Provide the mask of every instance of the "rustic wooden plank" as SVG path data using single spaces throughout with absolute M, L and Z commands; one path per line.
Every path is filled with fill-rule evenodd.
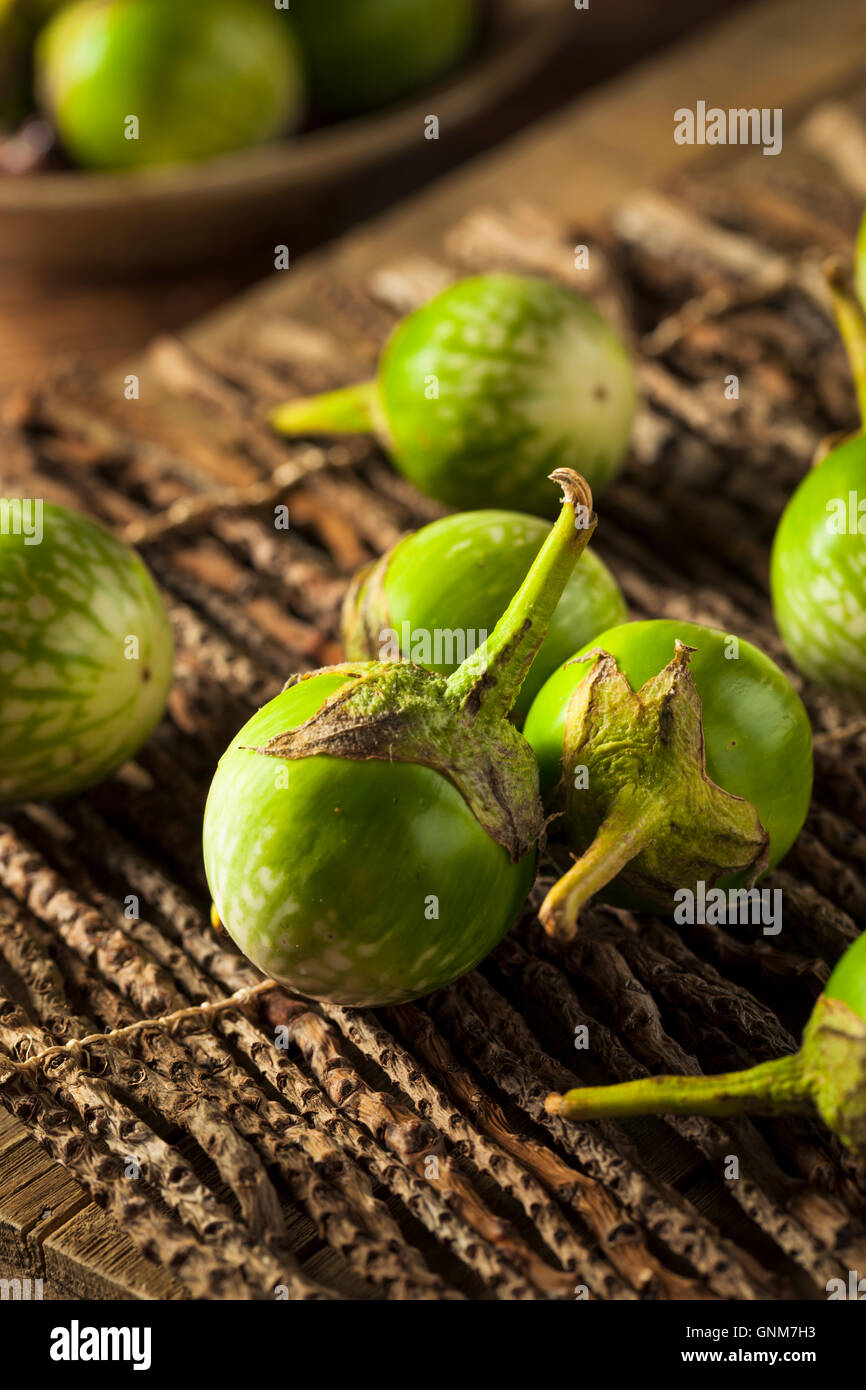
M 5 1277 L 28 1276 L 45 1280 L 44 1296 L 103 1299 L 124 1298 L 183 1298 L 185 1293 L 170 1274 L 142 1256 L 126 1235 L 91 1202 L 79 1184 L 32 1141 L 24 1127 L 4 1110 L 0 1116 L 0 1264 Z
M 187 1295 L 170 1273 L 142 1255 L 125 1234 L 92 1203 L 87 1203 L 59 1228 L 48 1235 L 44 1242 L 45 1279 L 48 1285 L 63 1287 L 68 1298 L 94 1300 L 111 1299 L 150 1299 L 161 1300 L 184 1299 Z
M 2 1163 L 4 1154 L 18 1143 L 25 1132 L 19 1122 L 4 1110 L 0 1110 L 0 1163 Z
M 41 1246 L 46 1235 L 58 1225 L 72 1217 L 87 1204 L 87 1199 L 78 1185 L 35 1144 L 18 1121 L 3 1111 L 0 1117 L 0 1182 L 4 1196 L 0 1208 L 0 1262 L 39 1277 L 44 1274 L 44 1262 Z

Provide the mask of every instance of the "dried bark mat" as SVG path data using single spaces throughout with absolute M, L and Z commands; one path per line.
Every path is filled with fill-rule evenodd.
M 601 236 L 549 226 L 533 209 L 472 213 L 448 238 L 441 256 L 383 265 L 367 284 L 322 272 L 284 314 L 266 296 L 220 331 L 155 344 L 142 366 L 139 401 L 71 373 L 52 390 L 8 403 L 3 429 L 4 484 L 84 507 L 141 544 L 170 604 L 179 651 L 168 717 L 133 766 L 86 796 L 53 809 L 24 807 L 0 828 L 0 1099 L 152 1258 L 166 1265 L 194 1297 L 821 1299 L 829 1279 L 866 1266 L 866 1178 L 822 1129 L 805 1121 L 720 1123 L 694 1118 L 566 1126 L 543 1110 L 544 1093 L 583 1081 L 744 1066 L 790 1050 L 835 957 L 866 922 L 866 744 L 863 727 L 794 676 L 816 727 L 816 797 L 804 834 L 770 884 L 785 890 L 785 932 L 778 938 L 709 925 L 682 929 L 600 906 L 587 913 L 577 943 L 561 948 L 542 936 L 531 910 L 476 973 L 420 1003 L 371 1013 L 307 1003 L 284 992 L 244 993 L 223 1012 L 184 1012 L 256 986 L 261 977 L 210 924 L 198 840 L 204 797 L 216 759 L 240 723 L 292 673 L 338 659 L 338 604 L 352 568 L 438 512 L 392 472 L 374 445 L 352 441 L 323 449 L 274 440 L 263 423 L 266 409 L 288 394 L 336 385 L 369 368 L 395 317 L 458 274 L 497 267 L 550 275 L 589 293 L 618 323 L 636 352 L 645 400 L 627 473 L 599 501 L 598 549 L 620 578 L 634 615 L 696 618 L 755 641 L 788 669 L 767 605 L 768 548 L 776 519 L 821 437 L 854 423 L 854 400 L 820 287 L 817 253 L 849 246 L 859 211 L 854 196 L 782 184 L 714 184 L 632 199 Z M 274 503 L 287 502 L 291 528 L 274 529 Z M 574 247 L 587 243 L 589 266 L 577 269 Z M 178 1012 L 173 1025 L 128 1026 Z

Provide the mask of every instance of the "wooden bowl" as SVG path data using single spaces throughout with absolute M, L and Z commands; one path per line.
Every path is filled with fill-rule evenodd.
M 547 0 L 507 0 L 497 9 L 478 54 L 447 80 L 410 101 L 369 115 L 198 163 L 130 174 L 70 171 L 0 178 L 0 264 L 9 269 L 118 272 L 195 262 L 199 266 L 268 235 L 291 246 L 293 233 L 333 198 L 365 183 L 375 170 L 415 149 L 423 155 L 425 116 L 438 115 L 442 139 L 447 139 L 498 106 L 537 72 L 563 42 L 562 7 Z

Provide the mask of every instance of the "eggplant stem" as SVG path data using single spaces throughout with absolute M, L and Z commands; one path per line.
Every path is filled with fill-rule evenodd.
M 550 1093 L 545 1102 L 547 1111 L 569 1120 L 581 1120 L 646 1115 L 688 1115 L 699 1114 L 716 1117 L 750 1114 L 776 1115 L 808 1112 L 812 1107 L 801 1053 L 797 1052 L 742 1071 L 712 1076 L 688 1076 L 662 1075 L 606 1086 L 576 1088 L 563 1094 Z
M 376 428 L 374 418 L 377 384 L 375 379 L 335 390 L 287 402 L 273 410 L 269 417 L 272 428 L 286 435 L 300 435 L 324 433 L 374 433 Z
M 628 792 L 619 798 L 603 822 L 589 847 L 551 888 L 539 909 L 539 918 L 547 934 L 560 941 L 570 941 L 576 934 L 580 910 L 587 901 L 616 878 L 653 838 L 665 813 L 653 799 L 640 800 Z
M 447 679 L 447 695 L 475 715 L 483 711 L 486 717 L 505 718 L 510 713 L 534 659 L 544 639 L 561 596 L 579 558 L 587 546 L 597 524 L 591 491 L 584 478 L 570 469 L 557 469 L 549 477 L 563 487 L 563 504 L 558 517 L 520 587 L 487 640 Z
M 866 317 L 852 290 L 849 272 L 840 260 L 832 258 L 824 263 L 824 273 L 831 297 L 837 325 L 842 338 L 852 375 L 861 421 L 861 430 L 866 430 Z

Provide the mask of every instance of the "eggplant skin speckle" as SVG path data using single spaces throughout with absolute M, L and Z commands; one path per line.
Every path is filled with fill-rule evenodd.
M 399 322 L 383 348 L 376 379 L 279 406 L 270 416 L 274 429 L 289 436 L 348 431 L 375 433 L 401 473 L 423 492 L 454 509 L 504 508 L 548 517 L 556 513 L 547 479 L 559 469 L 578 470 L 595 493 L 612 480 L 626 461 L 637 403 L 637 384 L 626 346 L 594 305 L 568 288 L 532 276 L 493 272 L 458 281 Z
M 173 642 L 168 616 L 155 584 L 142 559 L 98 523 L 72 510 L 49 503 L 0 498 L 0 807 L 28 800 L 45 800 L 76 793 L 108 776 L 140 749 L 161 717 L 172 681 Z
M 788 652 L 802 675 L 861 709 L 866 707 L 866 517 L 858 510 L 866 476 L 866 438 L 858 436 L 843 443 L 807 474 L 787 504 L 775 535 L 771 563 L 771 590 L 775 619 Z M 851 507 L 850 498 L 857 499 L 858 509 Z

